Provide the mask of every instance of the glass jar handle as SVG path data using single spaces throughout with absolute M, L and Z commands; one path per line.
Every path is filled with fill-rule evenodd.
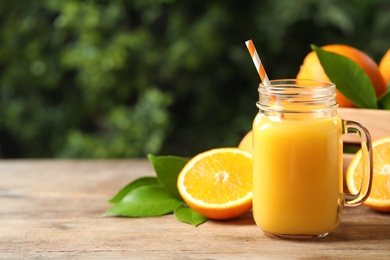
M 349 193 L 345 194 L 345 199 L 344 206 L 355 206 L 359 205 L 367 199 L 370 194 L 372 184 L 373 168 L 373 159 L 372 150 L 371 137 L 369 131 L 363 126 L 361 124 L 354 121 L 347 120 L 343 120 L 343 133 L 346 134 L 352 133 L 356 133 L 360 136 L 361 142 L 361 148 L 363 164 L 363 171 L 360 189 L 357 194 L 351 194 Z

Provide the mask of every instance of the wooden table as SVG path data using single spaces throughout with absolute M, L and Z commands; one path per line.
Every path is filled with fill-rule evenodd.
M 325 238 L 313 241 L 288 241 L 268 237 L 256 226 L 250 213 L 234 220 L 222 222 L 210 221 L 197 227 L 182 223 L 176 220 L 173 215 L 151 218 L 102 218 L 102 213 L 110 207 L 106 200 L 113 196 L 120 188 L 135 178 L 142 176 L 154 175 L 152 167 L 147 160 L 65 161 L 55 160 L 0 161 L 0 258 L 30 259 L 35 258 L 83 258 L 94 259 L 98 258 L 165 259 L 265 259 L 305 258 L 316 259 L 334 258 L 390 259 L 390 214 L 378 213 L 364 206 L 353 208 L 345 208 L 342 222 L 338 229 Z

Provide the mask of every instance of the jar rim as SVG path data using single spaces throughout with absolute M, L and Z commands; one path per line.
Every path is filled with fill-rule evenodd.
M 319 80 L 305 79 L 278 79 L 276 80 L 271 80 L 269 85 L 263 83 L 259 84 L 259 102 L 257 106 L 267 107 L 273 109 L 296 109 L 303 106 L 307 108 L 311 106 L 311 109 L 320 109 L 326 107 L 333 107 L 338 105 L 335 99 L 336 95 L 336 85 L 332 82 Z
M 271 85 L 268 85 L 263 82 L 261 82 L 258 86 L 263 88 L 284 87 L 288 86 L 290 87 L 294 86 L 295 87 L 305 88 L 309 87 L 315 89 L 319 89 L 330 88 L 335 90 L 336 86 L 333 82 L 321 80 L 311 79 L 278 79 L 274 80 L 269 81 Z

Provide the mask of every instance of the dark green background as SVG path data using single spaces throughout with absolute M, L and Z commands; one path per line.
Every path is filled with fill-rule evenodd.
M 189 156 L 214 147 L 235 146 L 250 128 L 256 109 L 258 77 L 244 43 L 252 38 L 271 78 L 295 77 L 311 43 L 321 46 L 332 43 L 349 44 L 367 53 L 378 62 L 390 45 L 390 0 L 319 1 L 315 0 L 223 1 L 131 0 L 90 1 L 54 0 L 31 1 L 19 0 L 1 0 L 0 5 L 0 157 L 5 158 L 106 158 L 145 157 L 147 153 Z

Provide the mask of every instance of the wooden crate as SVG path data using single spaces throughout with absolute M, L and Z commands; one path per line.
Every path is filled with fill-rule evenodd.
M 368 129 L 371 135 L 373 141 L 383 137 L 390 136 L 390 110 L 375 110 L 365 109 L 343 108 L 338 108 L 338 112 L 341 118 L 345 120 L 352 120 L 360 123 Z M 344 136 L 344 141 L 350 143 L 359 143 L 360 138 L 356 135 L 349 134 Z

